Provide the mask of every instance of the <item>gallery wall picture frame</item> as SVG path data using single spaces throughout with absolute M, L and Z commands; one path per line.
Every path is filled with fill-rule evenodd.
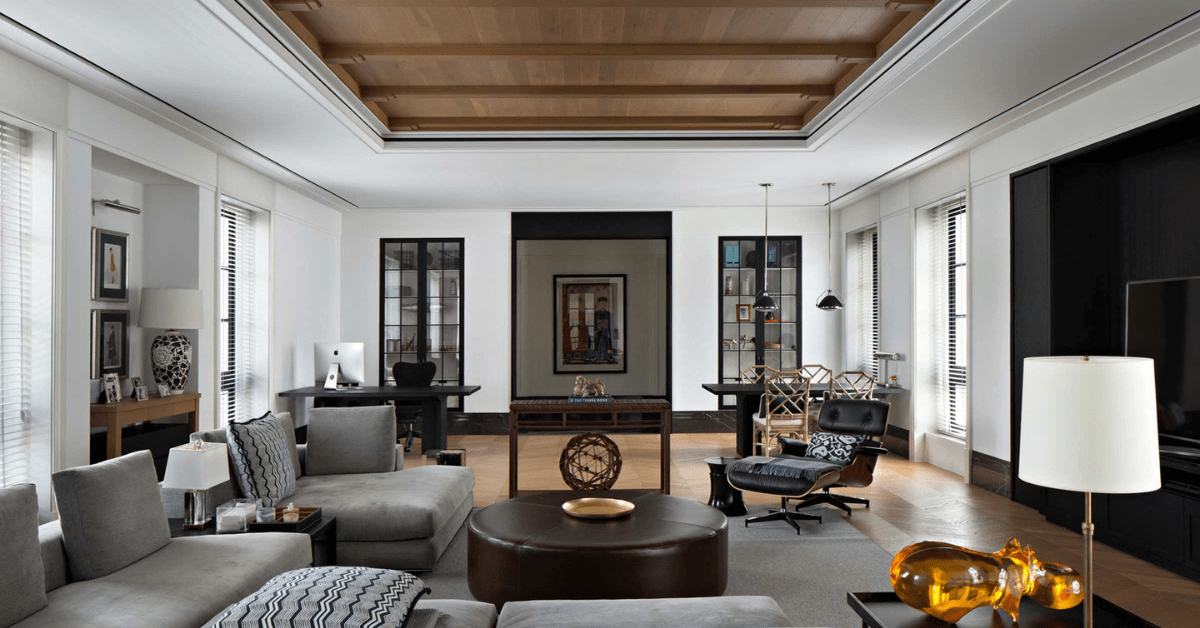
M 736 317 L 738 322 L 753 322 L 752 309 L 752 304 L 737 304 L 736 308 Z
M 129 371 L 129 330 L 130 314 L 128 310 L 118 310 L 98 309 L 92 311 L 92 332 L 91 377 L 97 379 L 111 373 L 120 376 L 127 376 Z
M 554 275 L 554 331 L 554 373 L 624 373 L 628 370 L 626 348 L 630 346 L 626 325 L 627 319 L 626 274 L 605 274 L 601 275 Z
M 92 299 L 99 301 L 128 302 L 128 272 L 129 234 L 92 227 Z

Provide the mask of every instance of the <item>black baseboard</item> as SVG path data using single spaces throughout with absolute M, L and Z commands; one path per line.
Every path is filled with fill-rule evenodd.
M 895 455 L 907 459 L 910 457 L 909 446 L 909 430 L 904 428 L 893 425 L 888 425 L 883 440 L 883 445 L 888 451 L 888 455 Z
M 1011 473 L 1011 463 L 977 451 L 972 451 L 971 462 L 971 483 L 988 491 L 1006 498 L 1011 497 L 1010 477 Z

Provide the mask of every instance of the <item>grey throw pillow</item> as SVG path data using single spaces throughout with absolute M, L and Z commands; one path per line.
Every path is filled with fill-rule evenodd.
M 87 580 L 108 575 L 166 546 L 171 540 L 167 519 L 161 499 L 156 470 L 151 453 L 143 450 L 89 466 L 71 468 L 54 474 L 52 478 L 60 516 L 63 540 L 72 576 L 76 580 Z
M 44 576 L 44 569 L 38 537 L 38 506 L 35 486 L 31 484 L 22 484 L 0 489 L 0 556 L 5 557 L 0 563 L 0 628 L 6 628 L 36 612 L 47 605 Z
M 387 472 L 395 470 L 396 442 L 396 425 L 395 410 L 391 405 L 350 408 L 324 408 L 314 409 L 309 412 L 307 452 L 305 462 L 305 473 L 309 475 L 320 475 Z
M 241 423 L 230 423 L 227 427 L 227 442 L 237 482 L 244 496 L 253 499 L 264 500 L 272 506 L 291 496 L 295 490 L 296 473 L 292 458 L 295 449 L 294 444 L 288 452 L 289 440 L 285 424 L 268 412 L 264 416 Z M 293 432 L 290 442 L 295 443 Z

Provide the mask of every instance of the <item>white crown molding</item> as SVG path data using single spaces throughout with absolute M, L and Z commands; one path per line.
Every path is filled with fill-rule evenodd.
M 835 199 L 835 205 L 847 206 L 964 152 L 988 142 L 1070 103 L 1085 97 L 1193 46 L 1200 45 L 1200 12 L 1197 12 L 1039 93 L 949 140 Z M 1172 111 L 1164 111 L 1162 115 L 1169 115 Z
M 202 147 L 241 163 L 320 202 L 340 211 L 356 209 L 352 203 L 288 169 L 214 129 L 51 41 L 0 14 L 0 47 L 17 57 L 103 98 Z M 113 151 L 115 147 L 105 146 L 105 150 Z

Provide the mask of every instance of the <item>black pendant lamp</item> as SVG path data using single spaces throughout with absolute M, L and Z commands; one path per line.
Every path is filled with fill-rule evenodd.
M 772 312 L 776 311 L 778 307 L 776 302 L 769 293 L 767 279 L 768 236 L 769 187 L 773 186 L 771 183 L 762 183 L 760 184 L 764 189 L 764 246 L 760 255 L 762 259 L 763 269 L 763 289 L 756 295 L 756 299 L 753 305 L 754 310 L 760 312 Z
M 832 287 L 833 283 L 832 278 L 832 217 L 831 190 L 835 183 L 824 183 L 827 189 L 827 197 L 828 219 L 827 225 L 828 241 L 828 281 L 829 289 L 822 293 L 818 299 L 816 305 L 819 309 L 826 310 L 838 310 L 843 309 L 844 305 L 843 299 Z

